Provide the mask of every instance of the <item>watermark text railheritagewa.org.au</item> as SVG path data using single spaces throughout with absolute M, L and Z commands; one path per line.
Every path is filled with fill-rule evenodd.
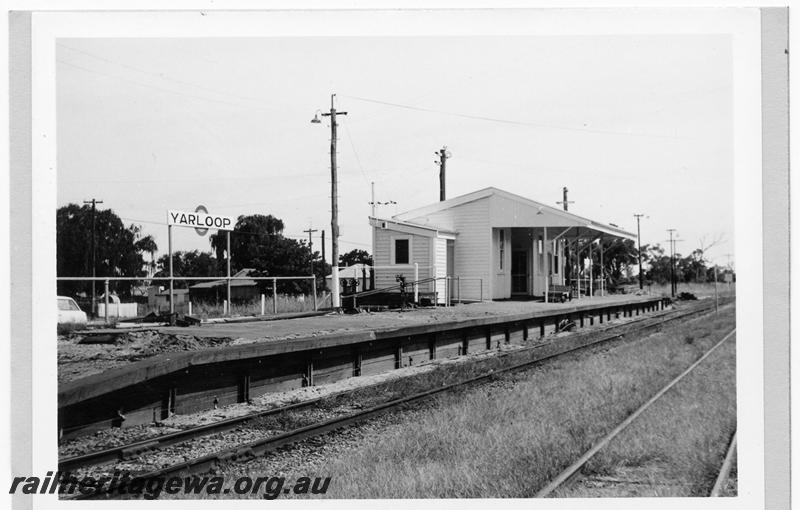
M 300 477 L 292 481 L 278 476 L 240 477 L 234 480 L 233 484 L 227 485 L 224 476 L 202 476 L 137 478 L 125 472 L 116 472 L 111 476 L 93 477 L 89 476 L 77 477 L 68 472 L 56 472 L 48 471 L 45 477 L 29 476 L 14 477 L 9 490 L 9 494 L 75 494 L 90 495 L 97 492 L 108 492 L 121 495 L 141 496 L 146 499 L 157 499 L 161 494 L 208 495 L 217 495 L 232 494 L 238 495 L 259 494 L 265 499 L 275 499 L 283 495 L 318 495 L 325 494 L 329 488 L 331 477 Z

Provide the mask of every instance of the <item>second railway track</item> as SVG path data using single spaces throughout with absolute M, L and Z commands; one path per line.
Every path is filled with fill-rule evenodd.
M 566 468 L 535 494 L 535 498 L 545 498 L 553 496 L 581 476 L 581 470 L 602 450 L 615 440 L 644 413 L 658 402 L 672 389 L 688 376 L 730 339 L 735 336 L 736 329 L 734 328 L 685 370 L 669 382 L 619 424 L 599 440 L 588 450 L 574 462 Z M 734 433 L 723 462 L 720 468 L 713 487 L 708 495 L 715 497 L 719 495 L 731 469 L 733 455 L 735 451 L 736 437 Z

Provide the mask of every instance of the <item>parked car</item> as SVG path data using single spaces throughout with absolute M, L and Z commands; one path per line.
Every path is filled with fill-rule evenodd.
M 57 296 L 58 312 L 58 325 L 65 324 L 86 325 L 88 321 L 86 313 L 82 311 L 76 302 L 72 298 L 64 296 Z

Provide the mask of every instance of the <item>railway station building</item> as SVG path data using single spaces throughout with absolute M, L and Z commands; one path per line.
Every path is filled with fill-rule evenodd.
M 468 300 L 516 298 L 554 300 L 568 290 L 573 296 L 600 295 L 604 292 L 604 275 L 591 274 L 591 264 L 583 268 L 579 261 L 590 257 L 593 250 L 601 250 L 600 241 L 636 239 L 636 235 L 615 226 L 601 223 L 494 187 L 484 189 L 395 215 L 390 218 L 369 217 L 373 232 L 375 288 L 397 287 L 397 275 L 402 275 L 408 280 L 430 280 L 420 284 L 420 292 L 429 292 L 441 304 L 448 293 L 452 299 Z

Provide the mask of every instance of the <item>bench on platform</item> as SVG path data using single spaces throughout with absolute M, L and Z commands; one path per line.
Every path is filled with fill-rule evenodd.
M 557 301 L 564 302 L 572 300 L 572 292 L 570 287 L 565 285 L 550 285 L 549 287 L 548 294 L 552 301 Z

